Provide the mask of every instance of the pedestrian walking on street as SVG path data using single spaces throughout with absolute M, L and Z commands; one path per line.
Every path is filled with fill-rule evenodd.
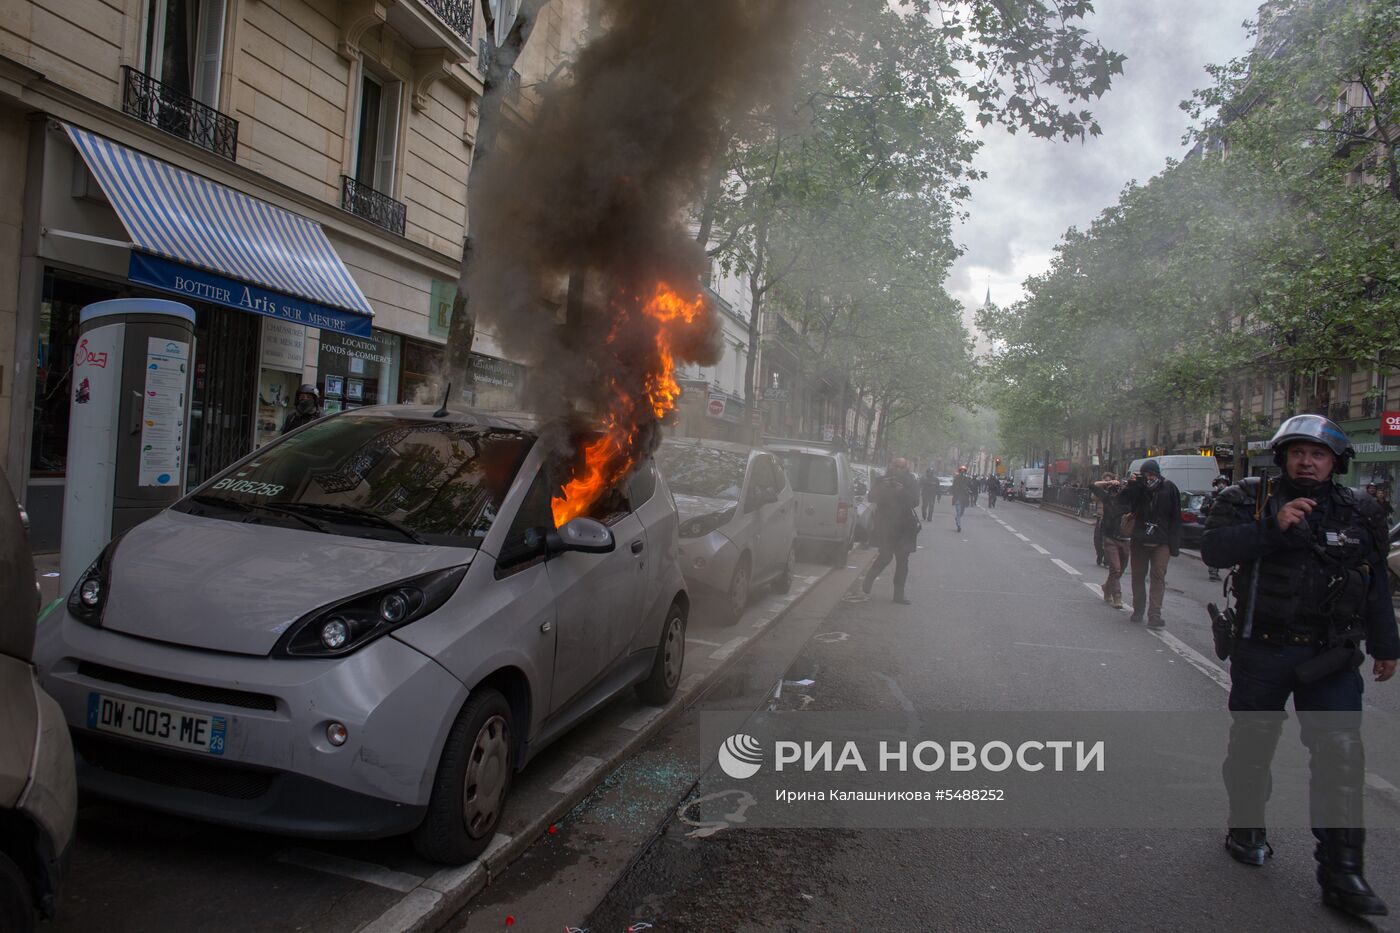
M 934 467 L 931 463 L 925 471 L 920 482 L 920 490 L 922 505 L 922 517 L 925 522 L 930 521 L 936 505 L 940 483 Z
M 1181 502 L 1179 490 L 1172 482 L 1163 478 L 1158 461 L 1149 458 L 1141 466 L 1139 472 L 1131 474 L 1123 494 L 1127 507 L 1133 514 L 1130 555 L 1133 603 L 1132 622 L 1141 623 L 1146 614 L 1148 628 L 1162 628 L 1165 624 L 1161 615 L 1169 559 L 1179 555 L 1181 536 Z M 1150 571 L 1150 596 L 1147 582 Z
M 1123 530 L 1123 520 L 1126 514 L 1125 505 L 1122 495 L 1125 487 L 1114 472 L 1105 472 L 1101 479 L 1093 484 L 1092 492 L 1101 502 L 1100 518 L 1095 530 L 1109 574 L 1102 587 L 1104 600 L 1116 609 L 1122 606 L 1121 578 L 1129 562 L 1131 539 Z
M 997 500 L 999 495 L 999 480 L 995 477 L 991 477 L 988 481 L 987 487 L 988 505 L 988 509 L 995 509 Z
M 908 460 L 896 457 L 887 473 L 875 484 L 871 497 L 875 505 L 871 538 L 878 552 L 863 581 L 862 592 L 868 596 L 881 572 L 893 561 L 895 565 L 893 602 L 908 605 L 905 595 L 909 555 L 915 551 L 920 524 L 916 511 L 920 502 L 918 482 L 909 469 Z
M 321 417 L 319 395 L 315 386 L 310 384 L 302 384 L 296 394 L 293 412 L 288 415 L 282 427 L 281 434 L 286 434 Z
M 1269 444 L 1284 475 L 1267 483 L 1252 477 L 1222 491 L 1206 521 L 1202 558 L 1216 568 L 1236 567 L 1230 584 L 1236 599 L 1223 640 L 1231 661 L 1229 707 L 1233 713 L 1228 752 L 1222 771 L 1229 798 L 1229 819 L 1225 847 L 1234 860 L 1260 867 L 1273 852 L 1266 835 L 1265 806 L 1271 784 L 1270 765 L 1282 730 L 1285 706 L 1291 694 L 1310 757 L 1310 796 L 1318 880 L 1325 905 L 1358 916 L 1385 916 L 1389 910 L 1364 877 L 1363 794 L 1367 769 L 1361 731 L 1363 642 L 1372 656 L 1374 681 L 1389 681 L 1396 671 L 1400 642 L 1386 572 L 1371 572 L 1384 564 L 1388 530 L 1374 501 L 1335 482 L 1355 454 L 1345 434 L 1330 420 L 1310 413 L 1285 420 Z
M 953 481 L 950 496 L 954 512 L 956 531 L 962 532 L 961 523 L 964 512 L 970 501 L 975 501 L 975 496 L 973 492 L 973 480 L 967 475 L 967 466 L 959 466 Z

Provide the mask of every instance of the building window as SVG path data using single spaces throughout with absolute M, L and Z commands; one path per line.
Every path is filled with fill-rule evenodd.
M 226 5 L 225 0 L 148 0 L 146 28 L 143 38 L 143 70 L 171 90 L 214 108 L 218 107 Z
M 323 412 L 329 414 L 343 410 L 351 410 L 370 405 L 396 403 L 399 386 L 400 340 L 398 335 L 375 330 L 369 338 L 351 336 L 322 330 L 318 362 L 319 387 L 323 401 Z
M 366 186 L 388 196 L 393 194 L 402 92 L 402 82 L 382 80 L 364 69 L 361 80 L 354 167 L 351 175 L 359 185 Z

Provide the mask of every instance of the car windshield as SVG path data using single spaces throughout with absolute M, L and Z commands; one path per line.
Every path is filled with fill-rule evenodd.
M 260 450 L 254 457 L 230 469 L 177 506 L 183 512 L 311 528 L 329 533 L 476 548 L 489 529 L 534 438 L 517 430 L 434 420 L 415 420 L 376 414 L 347 414 L 325 419 Z
M 836 460 L 830 456 L 780 450 L 776 452 L 781 459 L 785 470 L 795 492 L 825 495 L 836 495 L 838 491 L 838 474 Z
M 741 494 L 748 457 L 745 453 L 697 445 L 693 446 L 667 443 L 661 446 L 654 456 L 673 494 L 725 499 L 737 502 Z

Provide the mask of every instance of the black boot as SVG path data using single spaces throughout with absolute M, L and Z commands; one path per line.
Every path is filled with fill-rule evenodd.
M 1232 858 L 1243 864 L 1254 866 L 1262 866 L 1273 853 L 1272 847 L 1267 841 L 1265 828 L 1229 828 L 1225 842 L 1225 847 Z
M 1369 885 L 1363 874 L 1363 854 L 1365 834 L 1364 829 L 1326 829 L 1324 840 L 1318 842 L 1314 855 L 1318 862 L 1317 879 L 1322 889 L 1323 902 L 1328 906 L 1355 916 L 1388 916 L 1388 907 Z
M 911 605 L 910 601 L 905 598 L 905 595 L 902 587 L 896 589 L 894 594 L 893 601 L 894 603 L 904 605 Z

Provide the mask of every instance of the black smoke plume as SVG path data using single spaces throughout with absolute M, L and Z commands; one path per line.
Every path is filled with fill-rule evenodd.
M 597 0 L 603 29 L 577 56 L 570 79 L 546 85 L 535 121 L 509 136 L 483 171 L 477 216 L 470 218 L 476 254 L 468 287 L 484 329 L 493 333 L 508 354 L 531 365 L 526 405 L 546 423 L 578 423 L 606 412 L 617 390 L 639 396 L 656 361 L 656 324 L 637 312 L 637 296 L 650 296 L 661 281 L 688 298 L 696 297 L 708 262 L 686 223 L 714 159 L 722 157 L 726 129 L 780 85 L 791 68 L 798 0 Z M 721 351 L 718 321 L 708 306 L 699 325 L 686 329 L 674 351 L 678 362 L 715 363 Z M 645 454 L 659 442 L 659 428 L 652 418 L 640 430 L 635 445 Z M 543 296 L 560 296 L 572 276 L 571 313 Z

